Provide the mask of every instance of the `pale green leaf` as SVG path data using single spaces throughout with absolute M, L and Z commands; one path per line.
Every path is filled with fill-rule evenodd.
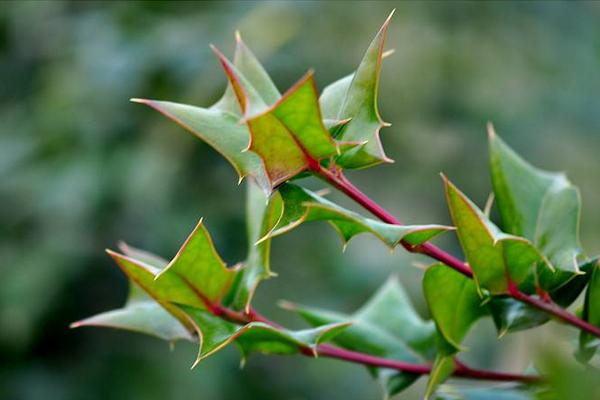
M 578 237 L 581 202 L 578 189 L 569 182 L 564 174 L 547 172 L 533 167 L 520 157 L 498 137 L 490 125 L 490 162 L 493 187 L 504 230 L 508 233 L 524 237 L 532 241 L 557 269 L 578 273 L 577 258 L 582 254 Z
M 203 108 L 170 102 L 142 99 L 132 99 L 132 101 L 148 105 L 203 140 L 227 159 L 238 173 L 240 180 L 247 176 L 252 177 L 264 191 L 269 192 L 271 189 L 260 157 L 253 153 L 246 151 L 250 141 L 250 136 L 247 126 L 240 124 L 241 113 L 240 106 L 230 83 L 222 98 L 210 108 Z M 254 55 L 243 42 L 238 34 L 236 37 L 236 49 L 234 59 L 234 64 L 240 72 L 246 77 L 261 99 L 266 104 L 272 104 L 278 100 L 280 95 L 274 84 Z
M 126 303 L 122 308 L 105 312 L 79 321 L 70 325 L 74 328 L 77 327 L 88 326 L 103 327 L 121 329 L 145 334 L 169 341 L 185 340 L 194 341 L 193 335 L 173 316 L 168 311 L 138 288 L 130 280 L 130 294 Z
M 341 347 L 381 357 L 414 363 L 422 363 L 432 360 L 435 355 L 435 342 L 437 334 L 433 322 L 423 320 L 415 311 L 409 299 L 397 279 L 393 277 L 389 279 L 367 303 L 357 311 L 352 314 L 344 314 L 284 303 L 284 307 L 294 310 L 310 324 L 314 326 L 351 321 L 352 325 L 339 335 L 334 338 L 333 342 Z M 372 369 L 373 375 L 381 381 L 389 394 L 397 393 L 410 385 L 417 379 L 418 375 L 383 369 Z
M 328 221 L 333 226 L 345 245 L 348 241 L 357 235 L 366 232 L 374 235 L 391 248 L 395 247 L 402 239 L 415 247 L 452 228 L 440 225 L 397 225 L 389 224 L 363 217 L 359 214 L 343 208 L 317 194 L 298 186 L 291 184 L 285 184 L 280 187 L 278 191 L 283 200 L 284 208 L 284 213 L 276 227 L 267 237 L 276 236 L 288 232 L 305 222 L 316 221 Z

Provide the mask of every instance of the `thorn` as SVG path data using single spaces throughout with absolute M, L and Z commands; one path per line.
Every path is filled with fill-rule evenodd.
M 492 122 L 488 121 L 487 126 L 488 136 L 489 140 L 494 140 L 496 137 L 496 133 L 493 125 Z
M 348 247 L 348 242 L 344 240 L 342 246 L 342 253 L 345 253 Z
M 495 195 L 494 192 L 491 192 L 488 196 L 488 197 L 485 204 L 484 209 L 483 211 L 485 216 L 489 219 L 490 217 L 491 209 L 493 205 L 495 199 Z
M 122 251 L 125 255 L 126 254 L 130 252 L 130 249 L 126 242 L 122 240 L 120 240 L 117 242 L 117 246 L 121 252 Z
M 387 58 L 387 57 L 392 55 L 394 54 L 396 50 L 394 49 L 390 49 L 388 50 L 383 52 L 382 54 L 382 58 Z
M 241 37 L 240 31 L 236 29 L 235 34 L 235 39 L 237 43 L 238 43 L 242 42 L 242 38 Z
M 393 16 L 396 10 L 396 8 L 394 8 L 391 12 L 386 19 L 384 23 L 384 25 L 387 25 Z
M 277 305 L 281 308 L 285 310 L 292 311 L 296 311 L 297 309 L 296 305 L 293 303 L 289 301 L 285 300 L 279 300 L 277 303 Z
M 317 196 L 322 196 L 322 197 L 326 196 L 331 193 L 331 189 L 329 188 L 322 188 L 322 189 L 315 191 L 315 194 L 319 195 Z
M 420 262 L 412 262 L 411 265 L 416 268 L 422 270 L 427 270 L 429 266 L 428 264 Z
M 130 98 L 129 101 L 134 103 L 147 104 L 151 102 L 151 101 L 147 99 L 137 98 Z

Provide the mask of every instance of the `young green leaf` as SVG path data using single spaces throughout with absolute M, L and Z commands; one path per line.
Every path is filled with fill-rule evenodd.
M 243 112 L 244 119 L 250 132 L 250 141 L 248 149 L 259 155 L 263 162 L 269 181 L 275 186 L 318 164 L 320 160 L 337 154 L 337 147 L 323 123 L 318 102 L 318 98 L 312 72 L 308 73 L 274 104 L 268 107 L 249 80 L 229 60 L 216 50 L 218 56 Z
M 403 289 L 397 279 L 393 277 L 388 280 L 362 308 L 349 315 L 284 303 L 284 307 L 294 310 L 312 326 L 319 326 L 325 324 L 352 321 L 352 325 L 333 339 L 334 343 L 344 348 L 386 358 L 415 363 L 428 361 L 434 359 L 436 334 L 434 323 L 430 321 L 425 321 L 417 314 Z M 371 373 L 383 383 L 386 390 L 390 395 L 399 392 L 410 385 L 417 379 L 418 375 L 383 369 L 373 369 Z
M 266 176 L 262 162 L 259 156 L 246 150 L 250 141 L 250 136 L 247 126 L 240 124 L 241 110 L 231 84 L 229 84 L 222 98 L 215 104 L 208 108 L 203 108 L 170 102 L 144 99 L 132 99 L 132 101 L 147 105 L 174 121 L 207 143 L 227 159 L 238 173 L 241 181 L 244 177 L 248 176 L 255 180 L 265 192 L 270 192 L 271 186 Z M 265 104 L 273 104 L 280 98 L 280 94 L 263 67 L 237 34 L 236 47 L 234 58 L 234 65 L 249 81 Z
M 494 294 L 504 294 L 508 293 L 509 282 L 519 285 L 535 272 L 535 268 L 540 265 L 544 268 L 548 268 L 546 261 L 536 248 L 526 239 L 506 234 L 500 231 L 469 199 L 444 177 L 447 199 L 452 219 L 457 229 L 457 233 L 462 247 L 469 264 L 473 271 L 475 281 L 479 289 L 485 289 Z
M 108 250 L 108 252 L 127 275 L 151 296 L 169 310 L 173 312 L 173 307 L 166 305 L 170 303 L 184 304 L 203 309 L 210 308 L 216 304 L 219 304 L 229 289 L 238 271 L 237 269 L 228 269 L 216 251 L 208 233 L 200 221 L 194 230 L 189 236 L 175 257 L 164 269 L 160 270 L 134 258 Z
M 367 232 L 374 235 L 392 249 L 402 240 L 414 246 L 421 244 L 452 228 L 440 225 L 397 225 L 389 224 L 363 217 L 359 214 L 343 208 L 319 195 L 301 187 L 288 183 L 280 187 L 278 191 L 283 200 L 284 208 L 283 214 L 277 225 L 266 237 L 273 237 L 288 232 L 305 222 L 316 221 L 328 221 L 333 226 L 345 245 L 356 235 Z
M 338 157 L 337 161 L 338 165 L 348 168 L 363 168 L 391 161 L 384 153 L 379 136 L 379 132 L 381 128 L 389 125 L 382 120 L 378 110 L 377 99 L 380 74 L 385 38 L 393 11 L 386 20 L 368 48 L 355 73 L 340 80 L 325 88 L 320 100 L 325 118 L 336 120 L 351 119 L 341 130 L 336 137 L 347 142 L 364 143 L 348 150 Z
M 233 298 L 231 302 L 234 309 L 248 311 L 252 299 L 258 285 L 261 281 L 274 276 L 270 269 L 270 239 L 264 240 L 257 244 L 257 241 L 271 231 L 281 216 L 283 204 L 280 196 L 276 194 L 269 197 L 255 184 L 249 181 L 247 189 L 246 208 L 246 220 L 248 243 L 248 251 L 246 259 L 238 275 L 238 280 L 230 293 Z
M 243 362 L 251 352 L 257 352 L 273 354 L 294 354 L 306 349 L 310 350 L 316 357 L 316 346 L 332 339 L 348 327 L 350 323 L 334 323 L 325 325 L 312 329 L 297 331 L 292 331 L 276 328 L 261 322 L 252 322 L 244 325 L 240 325 L 229 322 L 204 310 L 186 306 L 181 306 L 182 311 L 189 316 L 199 339 L 199 351 L 195 362 L 192 368 L 205 358 L 215 353 L 235 341 L 239 346 L 242 353 Z
M 508 233 L 524 237 L 532 241 L 557 269 L 578 273 L 577 257 L 582 254 L 578 237 L 581 202 L 578 189 L 569 182 L 564 174 L 546 172 L 531 166 L 511 149 L 496 135 L 491 124 L 489 130 L 490 165 L 493 187 L 504 230 Z
M 146 334 L 168 341 L 186 340 L 190 341 L 194 340 L 192 333 L 159 304 L 141 290 L 134 282 L 130 280 L 130 289 L 128 298 L 126 303 L 122 308 L 105 312 L 79 321 L 71 324 L 72 328 L 87 326 L 104 327 L 120 329 Z
M 591 278 L 586 293 L 583 311 L 583 319 L 592 324 L 600 327 L 600 265 L 596 263 L 591 274 Z M 595 353 L 600 345 L 600 339 L 593 335 L 587 332 L 581 330 L 579 345 L 579 357 L 585 360 L 589 360 Z
M 428 268 L 423 279 L 423 290 L 430 312 L 438 330 L 451 347 L 453 352 L 462 351 L 461 343 L 467 332 L 476 321 L 488 313 L 487 308 L 483 305 L 475 284 L 472 280 L 458 272 L 442 264 L 437 264 Z

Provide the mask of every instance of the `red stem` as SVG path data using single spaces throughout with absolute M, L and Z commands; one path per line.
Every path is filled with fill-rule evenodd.
M 327 344 L 318 345 L 315 353 L 319 356 L 338 359 L 358 364 L 382 368 L 386 368 L 404 372 L 422 375 L 431 373 L 431 365 L 427 364 L 417 364 L 388 359 L 341 348 Z M 540 377 L 533 375 L 525 375 L 473 369 L 465 365 L 457 360 L 453 376 L 481 380 L 506 381 L 516 381 L 529 383 L 540 381 Z M 244 321 L 237 322 L 244 322 L 257 321 L 281 328 L 281 325 L 271 321 L 251 308 Z M 313 349 L 303 349 L 302 354 L 313 357 L 315 356 Z
M 316 174 L 344 193 L 384 222 L 392 224 L 401 225 L 401 222 L 373 200 L 356 187 L 339 171 L 333 172 L 319 165 L 319 168 L 314 170 Z M 547 313 L 569 324 L 600 338 L 600 328 L 580 319 L 554 303 L 545 301 L 531 297 L 520 291 L 515 285 L 509 285 L 509 295 L 515 299 Z M 431 243 L 425 243 L 419 246 L 414 246 L 402 240 L 401 245 L 410 252 L 419 253 L 424 254 L 443 263 L 470 278 L 474 277 L 471 269 L 467 264 Z
M 600 337 L 600 328 L 585 321 L 579 318 L 578 317 L 562 308 L 552 301 L 546 301 L 542 299 L 529 296 L 518 289 L 516 285 L 512 284 L 509 284 L 509 295 L 515 299 L 552 315 L 566 323 L 577 327 L 595 336 Z

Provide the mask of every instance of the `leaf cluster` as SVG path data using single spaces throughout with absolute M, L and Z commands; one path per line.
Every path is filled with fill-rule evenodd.
M 318 355 L 321 343 L 330 342 L 345 350 L 411 364 L 431 366 L 426 396 L 445 398 L 480 398 L 481 392 L 438 386 L 463 368 L 456 358 L 471 327 L 481 318 L 492 318 L 500 336 L 549 322 L 549 315 L 514 298 L 515 292 L 567 308 L 585 292 L 581 319 L 600 327 L 600 273 L 597 259 L 586 257 L 579 244 L 580 194 L 563 174 L 549 173 L 531 166 L 504 143 L 489 126 L 490 171 L 495 206 L 500 217 L 496 224 L 447 178 L 443 178 L 453 227 L 436 224 L 404 225 L 382 222 L 349 210 L 298 184 L 302 177 L 312 174 L 331 182 L 344 182 L 343 170 L 367 168 L 391 161 L 384 153 L 378 134 L 386 125 L 378 112 L 377 95 L 389 17 L 371 42 L 355 72 L 327 86 L 319 97 L 311 70 L 282 95 L 238 33 L 233 61 L 214 49 L 229 83 L 220 101 L 207 108 L 156 100 L 133 99 L 154 109 L 201 139 L 221 154 L 247 183 L 247 256 L 235 266 L 227 266 L 217 252 L 202 219 L 170 261 L 122 243 L 118 251 L 107 251 L 130 280 L 130 292 L 124 307 L 75 322 L 73 326 L 106 326 L 149 334 L 168 341 L 187 340 L 199 345 L 195 364 L 230 344 L 238 345 L 244 361 L 251 353 Z M 345 246 L 356 234 L 372 234 L 390 248 L 400 245 L 416 252 L 438 235 L 455 229 L 472 275 L 468 276 L 440 262 L 430 266 L 423 275 L 423 291 L 430 313 L 430 319 L 423 318 L 414 309 L 398 278 L 393 276 L 357 311 L 347 314 L 284 302 L 284 307 L 299 314 L 311 327 L 301 330 L 289 330 L 257 317 L 251 301 L 261 281 L 273 277 L 270 265 L 270 247 L 275 238 L 311 221 L 325 221 L 335 229 Z M 419 378 L 417 373 L 370 365 L 369 372 L 379 381 L 388 395 L 400 392 Z M 577 356 L 581 362 L 589 362 L 600 343 L 592 333 L 581 331 Z M 536 397 L 538 390 L 518 387 L 519 395 Z M 492 399 L 497 387 L 483 393 Z

